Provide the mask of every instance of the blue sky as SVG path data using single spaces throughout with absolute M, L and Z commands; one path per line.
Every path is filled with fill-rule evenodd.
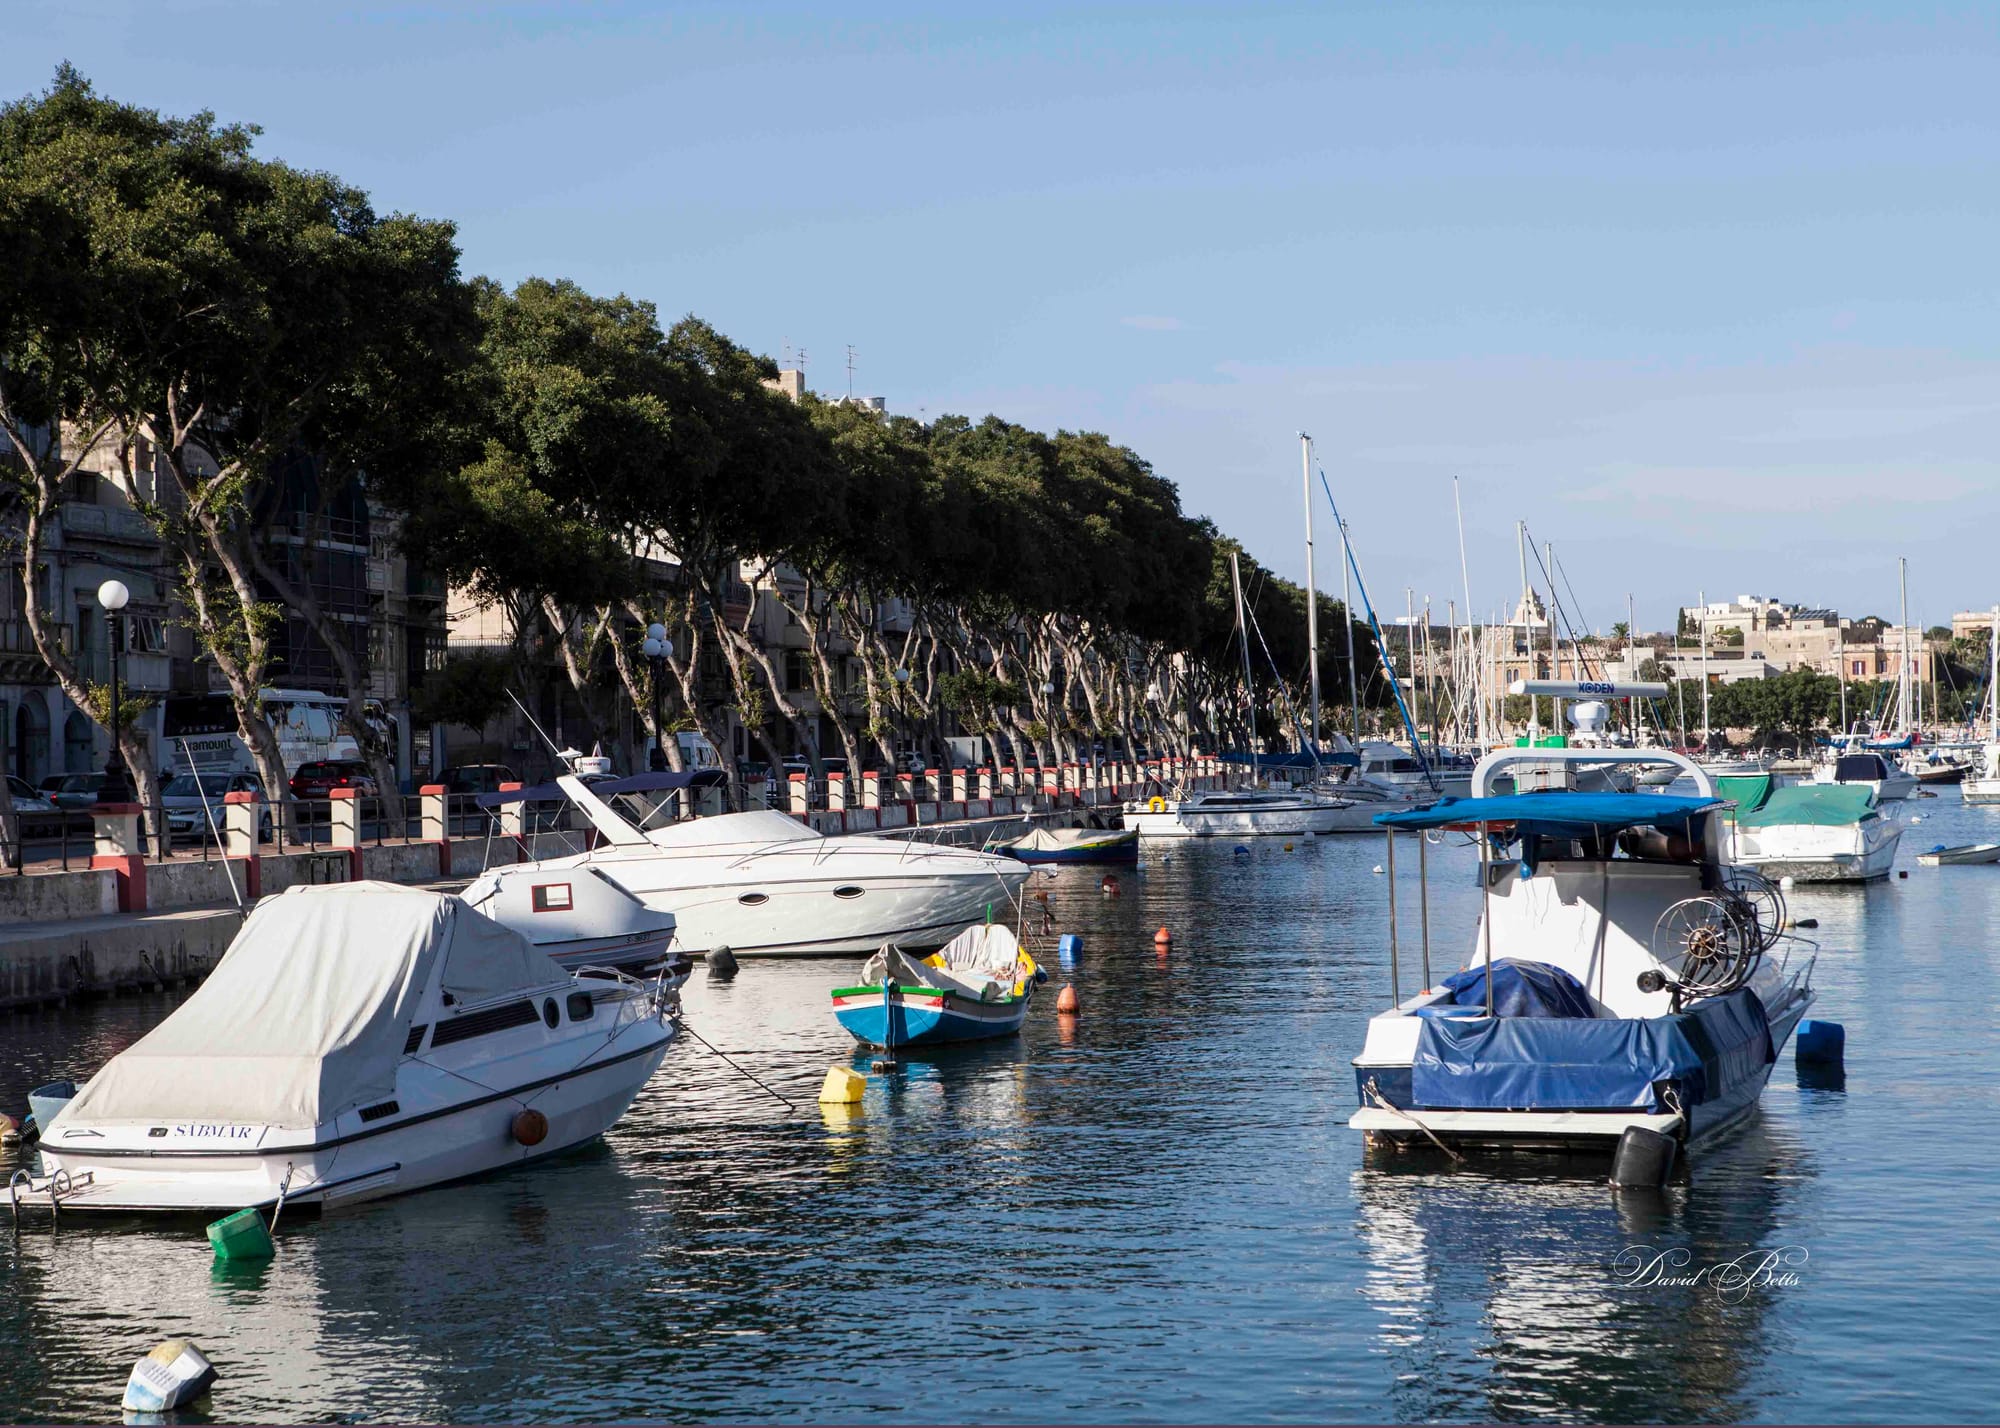
M 456 219 L 470 273 L 562 276 L 700 315 L 773 357 L 804 347 L 811 386 L 845 391 L 845 346 L 857 348 L 855 387 L 913 415 L 990 411 L 1040 427 L 1099 427 L 1134 447 L 1268 564 L 1300 575 L 1297 430 L 1312 431 L 1380 605 L 1461 597 L 1450 482 L 1462 482 L 1475 608 L 1483 617 L 1517 593 L 1513 522 L 1554 543 L 1591 623 L 1608 627 L 1632 594 L 1649 629 L 1681 601 L 1755 591 L 1893 615 L 1896 555 L 1911 556 L 1913 614 L 1928 623 L 2000 600 L 2000 326 L 1994 275 L 2000 268 L 2000 7 L 1939 4 L 1513 4 L 936 6 L 343 4 L 9 0 L 0 93 L 39 89 L 64 57 L 119 99 L 261 123 L 266 153 L 339 173 L 391 207 Z

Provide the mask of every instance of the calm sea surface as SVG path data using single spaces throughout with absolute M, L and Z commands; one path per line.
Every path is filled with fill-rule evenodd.
M 1802 1089 L 1786 1054 L 1756 1114 L 1662 1197 L 1617 1196 L 1585 1169 L 1545 1160 L 1470 1172 L 1362 1155 L 1348 1061 L 1388 992 L 1382 843 L 1368 838 L 1190 847 L 1121 874 L 1122 896 L 1105 898 L 1090 868 L 1037 878 L 1059 929 L 1083 933 L 1082 1018 L 1059 1024 L 1051 984 L 1022 1038 L 872 1079 L 860 1114 L 833 1119 L 812 1104 L 827 1065 L 855 1057 L 825 998 L 852 962 L 752 963 L 729 985 L 694 977 L 685 995 L 689 1024 L 798 1103 L 788 1110 L 684 1037 L 624 1122 L 598 1145 L 518 1172 L 283 1226 L 274 1263 L 220 1271 L 196 1225 L 0 1229 L 0 1418 L 113 1420 L 131 1361 L 164 1336 L 192 1335 L 220 1366 L 212 1412 L 221 1420 L 806 1419 L 1040 1420 L 1971 1420 L 1995 1414 L 2000 1313 L 2000 867 L 1922 869 L 1914 857 L 1931 845 L 2000 838 L 2000 810 L 1967 809 L 1946 789 L 1902 840 L 1907 881 L 1794 893 L 1794 914 L 1819 919 L 1818 1014 L 1849 1029 L 1845 1089 Z M 18 1109 L 38 1081 L 90 1070 L 170 1009 L 160 995 L 0 1021 L 0 1106 Z M 1690 1268 L 1789 1251 L 1795 1280 L 1724 1296 L 1711 1287 L 1632 1284 L 1620 1254 L 1686 1250 Z M 1464 849 L 1431 850 L 1437 974 L 1458 965 L 1476 895 Z M 1405 882 L 1404 948 L 1415 955 L 1414 883 Z M 1162 923 L 1176 935 L 1169 956 L 1150 945 Z

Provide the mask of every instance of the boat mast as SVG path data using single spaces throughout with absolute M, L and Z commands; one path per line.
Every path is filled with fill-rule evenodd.
M 1526 562 L 1526 546 L 1525 521 L 1517 520 L 1517 545 L 1519 555 L 1522 593 L 1520 613 L 1523 631 L 1523 645 L 1529 652 L 1528 676 L 1533 677 L 1532 659 L 1533 649 L 1532 622 L 1532 600 Z M 1538 697 L 1530 694 L 1529 733 L 1531 742 L 1540 735 Z
M 1343 574 L 1343 614 L 1346 631 L 1346 646 L 1350 677 L 1350 690 L 1352 737 L 1355 753 L 1359 754 L 1362 738 L 1358 683 L 1358 666 L 1356 660 L 1351 609 L 1352 590 L 1351 583 L 1353 564 L 1346 521 L 1337 517 L 1341 538 Z
M 1405 622 L 1406 666 L 1404 676 L 1409 681 L 1412 699 L 1416 698 L 1416 628 L 1414 622 L 1414 596 L 1412 587 L 1406 587 L 1406 618 Z
M 1837 673 L 1839 684 L 1839 704 L 1840 732 L 1843 737 L 1848 733 L 1847 676 L 1844 654 L 1844 626 L 1836 612 Z
M 1433 754 L 1437 752 L 1441 739 L 1437 702 L 1437 684 L 1435 672 L 1430 599 L 1427 594 L 1425 610 L 1426 617 L 1423 629 L 1423 643 L 1426 699 L 1430 706 L 1430 719 L 1433 742 Z
M 1628 591 L 1628 619 L 1626 623 L 1627 631 L 1624 650 L 1625 664 L 1631 669 L 1634 680 L 1638 679 L 1638 667 L 1631 658 L 1636 651 L 1636 627 L 1633 595 Z M 1640 740 L 1640 719 L 1637 695 L 1628 697 L 1628 725 L 1633 747 L 1638 748 Z
M 1705 591 L 1698 591 L 1698 602 L 1700 607 L 1699 628 L 1702 713 L 1702 756 L 1707 757 L 1710 751 L 1711 739 L 1709 722 L 1710 700 L 1708 665 L 1708 641 Z
M 1557 598 L 1553 572 L 1554 564 L 1552 542 L 1544 542 L 1544 574 L 1549 581 L 1550 599 L 1545 612 L 1545 619 L 1548 626 L 1551 678 L 1561 680 L 1559 642 L 1555 623 L 1556 603 Z M 1563 734 L 1562 699 L 1557 696 L 1551 696 L 1551 735 L 1560 738 Z
M 1248 633 L 1240 577 L 1239 554 L 1233 547 L 1230 551 L 1230 560 L 1238 636 L 1242 649 L 1248 713 L 1248 730 L 1246 741 L 1252 762 L 1252 783 L 1256 782 L 1257 761 L 1256 746 L 1256 699 L 1251 657 L 1248 645 Z
M 1996 604 L 1993 611 L 1992 628 L 1989 638 L 1989 653 L 1990 661 L 1987 697 L 1988 727 L 1988 743 L 2000 742 L 2000 604 Z
M 1459 483 L 1455 475 L 1453 481 L 1454 505 L 1457 521 L 1463 594 L 1468 613 L 1468 654 L 1474 656 L 1468 659 L 1476 705 L 1474 737 L 1483 744 L 1486 740 L 1486 716 L 1483 673 L 1476 658 L 1476 613 L 1471 599 Z
M 1311 481 L 1311 437 L 1300 431 L 1304 502 L 1306 565 L 1306 605 L 1309 661 L 1310 725 L 1314 760 L 1318 758 L 1321 732 L 1319 658 L 1317 634 L 1317 590 L 1314 567 L 1313 516 L 1313 501 Z
M 1900 647 L 1900 663 L 1898 697 L 1898 736 L 1908 733 L 1910 725 L 1910 683 L 1912 675 L 1907 606 L 1907 557 L 1899 557 L 1900 623 L 1899 641 Z

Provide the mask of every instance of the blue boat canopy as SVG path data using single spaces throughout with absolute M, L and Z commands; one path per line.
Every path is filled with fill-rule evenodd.
M 594 793 L 602 797 L 717 785 L 725 782 L 725 775 L 718 769 L 678 772 L 649 772 L 618 778 L 586 778 L 583 783 Z M 556 782 L 550 782 L 514 790 L 480 794 L 476 801 L 481 808 L 493 808 L 517 802 L 563 800 L 568 796 Z
M 1642 825 L 1691 836 L 1694 819 L 1722 805 L 1719 799 L 1651 794 L 1590 793 L 1552 791 L 1476 798 L 1444 798 L 1425 808 L 1376 815 L 1374 822 L 1379 826 L 1410 831 L 1444 828 L 1471 828 L 1480 825 L 1514 825 L 1521 833 L 1572 836 L 1580 832 L 1615 832 Z

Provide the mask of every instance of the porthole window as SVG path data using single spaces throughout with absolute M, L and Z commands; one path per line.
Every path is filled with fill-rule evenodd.
M 746 906 L 760 906 L 768 902 L 768 895 L 759 892 L 745 893 L 739 897 L 739 904 Z
M 558 1027 L 560 1020 L 560 1014 L 557 1004 L 553 998 L 545 998 L 542 1008 L 542 1017 L 547 1027 L 553 1030 Z
M 843 885 L 834 889 L 834 894 L 837 898 L 848 899 L 856 898 L 862 895 L 864 891 L 862 887 L 855 885 Z

